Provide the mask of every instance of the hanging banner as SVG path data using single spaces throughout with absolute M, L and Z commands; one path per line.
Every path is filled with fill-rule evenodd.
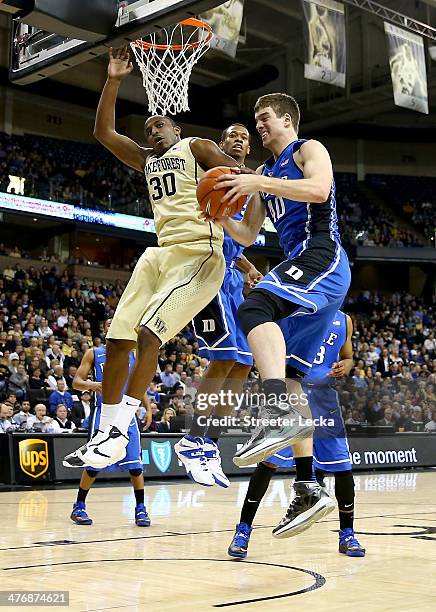
M 305 19 L 303 23 L 305 50 L 305 61 L 304 74 L 305 78 L 330 84 L 345 88 L 346 66 L 346 43 L 344 6 L 333 0 L 302 0 L 302 6 Z
M 200 15 L 200 19 L 206 21 L 212 28 L 214 35 L 210 46 L 234 58 L 236 53 L 243 16 L 243 0 L 230 0 L 215 8 Z
M 415 34 L 385 22 L 384 25 L 389 47 L 389 58 L 395 105 L 407 108 L 423 113 L 428 114 L 427 78 L 423 39 Z

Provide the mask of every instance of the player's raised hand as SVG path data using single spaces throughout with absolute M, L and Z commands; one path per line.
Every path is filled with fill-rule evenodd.
M 133 65 L 130 60 L 130 56 L 127 45 L 125 46 L 114 50 L 111 46 L 109 50 L 108 78 L 121 81 L 131 73 L 133 69 Z

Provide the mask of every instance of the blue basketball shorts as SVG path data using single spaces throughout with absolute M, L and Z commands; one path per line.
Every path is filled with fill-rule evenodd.
M 319 244 L 310 244 L 315 241 L 309 240 L 307 248 L 302 249 L 301 245 L 291 253 L 290 258 L 277 266 L 264 277 L 255 288 L 270 292 L 295 305 L 295 310 L 285 318 L 277 321 L 282 330 L 286 343 L 288 364 L 305 374 L 310 373 L 314 359 L 337 310 L 341 307 L 350 285 L 351 277 L 347 255 L 341 245 L 332 241 L 324 241 Z
M 245 335 L 238 324 L 237 313 L 238 308 L 244 300 L 243 293 L 243 279 L 241 274 L 234 268 L 227 266 L 223 283 L 218 294 L 193 320 L 193 328 L 199 344 L 199 354 L 213 361 L 231 360 L 249 366 L 253 366 L 253 357 Z

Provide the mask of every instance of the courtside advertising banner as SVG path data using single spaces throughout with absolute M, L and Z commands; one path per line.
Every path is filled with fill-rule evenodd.
M 395 105 L 423 113 L 428 114 L 427 79 L 423 38 L 415 34 L 385 22 L 384 26 L 388 42 L 389 58 Z
M 236 53 L 243 16 L 244 0 L 229 0 L 216 8 L 201 14 L 200 18 L 209 24 L 212 28 L 214 35 L 210 47 L 219 50 L 219 51 L 234 58 Z
M 305 48 L 305 58 L 304 75 L 306 79 L 318 81 L 345 88 L 346 66 L 346 42 L 344 6 L 333 0 L 302 0 L 302 4 L 304 16 L 303 29 Z

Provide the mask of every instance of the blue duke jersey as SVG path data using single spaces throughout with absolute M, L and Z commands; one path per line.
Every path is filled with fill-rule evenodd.
M 345 314 L 341 311 L 337 311 L 331 325 L 328 329 L 325 337 L 313 362 L 312 368 L 309 374 L 305 376 L 304 383 L 314 383 L 331 382 L 336 379 L 328 376 L 332 369 L 333 364 L 338 361 L 341 349 L 345 343 L 347 338 L 347 323 Z
M 141 455 L 140 434 L 135 416 L 131 422 L 128 430 L 129 440 L 126 449 L 126 455 L 117 463 L 104 468 L 105 471 L 112 471 L 116 469 L 123 471 L 133 469 L 142 469 L 143 465 Z M 102 382 L 103 378 L 104 365 L 106 360 L 106 346 L 94 347 L 94 379 L 98 382 Z M 97 430 L 99 426 L 101 409 L 102 399 L 100 394 L 96 394 L 95 408 L 90 429 L 91 433 Z M 129 373 L 131 370 L 135 361 L 133 350 L 129 355 Z
M 313 363 L 333 318 L 345 299 L 351 280 L 348 258 L 341 245 L 337 221 L 334 180 L 332 182 L 329 197 L 325 203 L 304 203 L 265 193 L 261 194 L 268 215 L 277 230 L 279 239 L 287 259 L 275 267 L 260 281 L 255 289 L 269 292 L 281 298 L 283 317 L 279 322 L 285 337 L 293 338 L 293 348 L 289 361 L 290 365 L 306 375 L 311 371 Z M 304 178 L 304 174 L 294 161 L 294 155 L 306 141 L 300 139 L 289 144 L 275 161 L 272 157 L 264 163 L 263 175 L 284 180 L 298 180 Z
M 340 243 L 340 237 L 336 212 L 335 185 L 333 180 L 328 200 L 322 204 L 313 204 L 296 201 L 266 193 L 261 194 L 268 216 L 276 228 L 281 246 L 288 257 L 292 254 L 297 255 L 299 250 L 307 248 L 310 238 L 323 236 L 325 239 Z M 262 173 L 266 176 L 286 180 L 304 179 L 303 173 L 294 160 L 294 155 L 307 140 L 299 139 L 289 144 L 275 161 L 272 156 L 265 162 Z
M 323 341 L 314 360 L 310 374 L 304 377 L 302 384 L 303 389 L 307 396 L 313 419 L 316 423 L 313 446 L 313 462 L 314 468 L 330 472 L 352 470 L 348 442 L 346 436 L 338 394 L 334 386 L 335 378 L 328 376 L 334 363 L 340 359 L 340 352 L 347 339 L 347 324 L 346 315 L 341 311 L 337 311 L 327 330 Z M 280 467 L 291 468 L 295 465 L 291 447 L 281 450 L 266 461 Z M 297 351 L 293 345 L 293 338 L 286 338 L 287 344 L 287 354 Z

